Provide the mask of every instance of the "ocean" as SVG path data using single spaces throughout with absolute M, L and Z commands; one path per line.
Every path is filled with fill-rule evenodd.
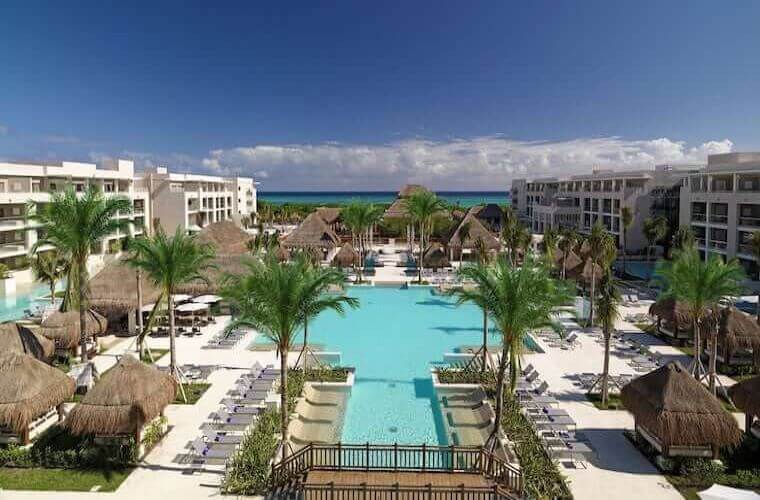
M 397 191 L 358 191 L 354 192 L 338 191 L 283 192 L 269 191 L 259 191 L 257 200 L 277 205 L 289 203 L 322 204 L 346 204 L 354 200 L 370 203 L 392 203 L 397 197 Z M 509 204 L 509 193 L 498 191 L 479 192 L 467 191 L 439 191 L 435 193 L 450 203 L 468 207 L 488 203 L 495 203 L 500 205 Z

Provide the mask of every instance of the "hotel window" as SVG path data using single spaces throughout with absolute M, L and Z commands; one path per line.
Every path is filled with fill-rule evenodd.
M 21 182 L 12 182 L 11 187 L 11 191 L 14 192 L 19 192 L 23 191 L 23 186 Z
M 110 193 L 114 191 L 114 187 L 113 183 L 105 183 L 104 186 L 104 192 Z
M 37 193 L 41 191 L 41 186 L 40 181 L 33 181 L 32 184 L 32 191 L 33 193 Z
M 75 188 L 75 191 L 78 192 L 83 192 L 85 188 L 84 184 L 82 183 L 76 183 L 74 184 Z
M 6 192 L 6 183 L 7 182 L 4 181 L 0 182 L 0 192 Z

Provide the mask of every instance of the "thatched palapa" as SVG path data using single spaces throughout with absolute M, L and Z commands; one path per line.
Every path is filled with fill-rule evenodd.
M 0 357 L 0 378 L 3 382 L 0 386 L 0 425 L 7 426 L 16 433 L 22 436 L 22 441 L 28 441 L 28 429 L 31 422 L 45 414 L 52 408 L 60 405 L 74 394 L 75 388 L 75 382 L 61 371 L 46 364 L 28 355 L 16 352 L 1 352 Z
M 665 456 L 678 454 L 688 448 L 711 448 L 710 453 L 715 457 L 719 448 L 737 444 L 741 438 L 741 433 L 735 419 L 726 411 L 718 400 L 677 361 L 672 361 L 656 370 L 637 378 L 622 388 L 621 397 L 626 408 L 634 415 L 637 430 L 648 439 L 653 440 Z
M 450 265 L 445 248 L 439 243 L 433 242 L 427 249 L 424 255 L 424 265 L 428 267 L 434 268 L 449 267 Z
M 397 197 L 400 198 L 409 198 L 414 194 L 420 192 L 426 192 L 430 190 L 423 185 L 415 184 L 407 184 L 398 192 Z
M 425 192 L 429 191 L 427 188 L 421 185 L 413 184 L 407 184 L 398 193 L 397 198 L 385 212 L 383 217 L 386 219 L 404 219 L 408 218 L 408 213 L 405 200 L 417 192 Z
M 121 436 L 136 435 L 139 443 L 139 433 L 143 426 L 162 413 L 164 408 L 172 402 L 176 395 L 176 383 L 170 375 L 139 361 L 131 355 L 125 355 L 114 367 L 107 371 L 71 412 L 65 422 L 65 426 L 74 434 L 81 435 L 110 436 Z
M 311 213 L 306 219 L 289 234 L 285 237 L 282 243 L 286 248 L 312 248 L 329 249 L 337 247 L 340 242 L 339 238 L 328 225 L 324 222 L 320 216 L 315 213 Z
M 721 310 L 719 319 L 717 335 L 719 347 L 722 355 L 727 358 L 734 352 L 741 349 L 752 350 L 756 353 L 760 350 L 760 327 L 754 315 L 748 314 L 733 307 L 728 307 Z
M 593 280 L 597 285 L 604 275 L 604 271 L 600 265 L 593 262 L 591 258 L 586 258 L 586 259 L 582 266 L 578 265 L 574 266 L 570 272 L 566 271 L 567 276 L 580 282 L 587 286 L 591 286 Z
M 483 241 L 488 250 L 498 250 L 501 246 L 499 241 L 490 230 L 485 227 L 481 221 L 476 216 L 474 210 L 471 209 L 459 223 L 447 242 L 449 247 L 458 249 L 467 248 L 471 249 L 476 248 L 476 243 L 479 239 Z M 464 224 L 469 224 L 469 236 L 462 242 L 460 231 Z
M 760 376 L 756 376 L 733 385 L 727 390 L 736 407 L 745 413 L 760 418 Z
M 247 243 L 252 239 L 251 235 L 247 233 L 231 220 L 225 220 L 205 226 L 197 236 L 198 242 L 210 245 L 215 249 L 217 255 L 240 255 L 248 253 Z
M 361 258 L 359 254 L 350 243 L 345 243 L 337 253 L 333 259 L 332 263 L 339 267 L 345 268 L 360 264 Z
M 218 294 L 225 284 L 227 275 L 234 275 L 246 273 L 246 262 L 253 258 L 249 255 L 223 255 L 213 258 L 210 262 L 210 267 L 200 273 L 207 279 L 180 284 L 174 292 L 184 294 L 195 295 Z
M 17 323 L 4 323 L 0 325 L 0 352 L 15 352 L 27 354 L 39 360 L 47 363 L 51 360 L 55 352 L 55 346 L 54 342 L 24 326 Z
M 43 320 L 40 327 L 39 333 L 51 340 L 55 342 L 57 348 L 64 349 L 74 349 L 80 344 L 80 322 L 79 311 L 70 311 L 68 312 L 54 312 Z M 107 320 L 101 315 L 91 309 L 87 309 L 85 317 L 85 336 L 89 338 L 104 334 L 107 328 Z
M 325 223 L 331 226 L 338 223 L 340 219 L 341 212 L 341 208 L 337 207 L 317 207 L 315 211 Z
M 124 261 L 118 261 L 107 264 L 90 282 L 90 296 L 89 303 L 92 308 L 104 314 L 110 314 L 114 313 L 127 314 L 137 310 L 137 277 L 136 270 Z M 161 293 L 143 273 L 141 281 L 142 299 L 143 305 L 157 302 Z
M 278 262 L 286 262 L 290 260 L 290 253 L 287 248 L 281 245 L 278 245 L 274 252 L 275 257 Z
M 557 250 L 555 258 L 557 269 L 561 271 L 564 265 L 565 272 L 568 276 L 572 275 L 583 263 L 580 257 L 574 252 L 572 250 L 567 253 L 567 257 L 561 250 Z

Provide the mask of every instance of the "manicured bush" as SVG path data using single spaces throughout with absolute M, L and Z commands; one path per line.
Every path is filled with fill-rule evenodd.
M 269 477 L 271 470 L 271 461 L 278 445 L 277 435 L 279 428 L 280 415 L 278 411 L 270 410 L 263 414 L 259 419 L 253 431 L 246 435 L 238 450 L 229 461 L 222 484 L 222 492 L 226 494 L 249 495 L 260 495 L 266 493 L 269 483 Z

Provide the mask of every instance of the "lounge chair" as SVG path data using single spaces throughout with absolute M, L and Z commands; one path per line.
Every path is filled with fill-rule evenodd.
M 224 445 L 205 442 L 201 436 L 192 441 L 192 449 L 198 457 L 205 458 L 218 458 L 225 459 L 230 457 L 235 452 L 235 445 Z
M 239 413 L 233 414 L 226 410 L 226 406 L 218 410 L 215 415 L 215 420 L 226 424 L 241 425 L 250 425 L 256 419 L 256 415 L 252 414 Z
M 244 435 L 239 433 L 230 433 L 208 429 L 204 429 L 203 434 L 207 443 L 226 444 L 239 444 L 244 440 Z
M 255 406 L 244 404 L 239 404 L 225 398 L 222 403 L 226 408 L 228 413 L 232 415 L 259 415 L 266 410 L 261 406 Z

